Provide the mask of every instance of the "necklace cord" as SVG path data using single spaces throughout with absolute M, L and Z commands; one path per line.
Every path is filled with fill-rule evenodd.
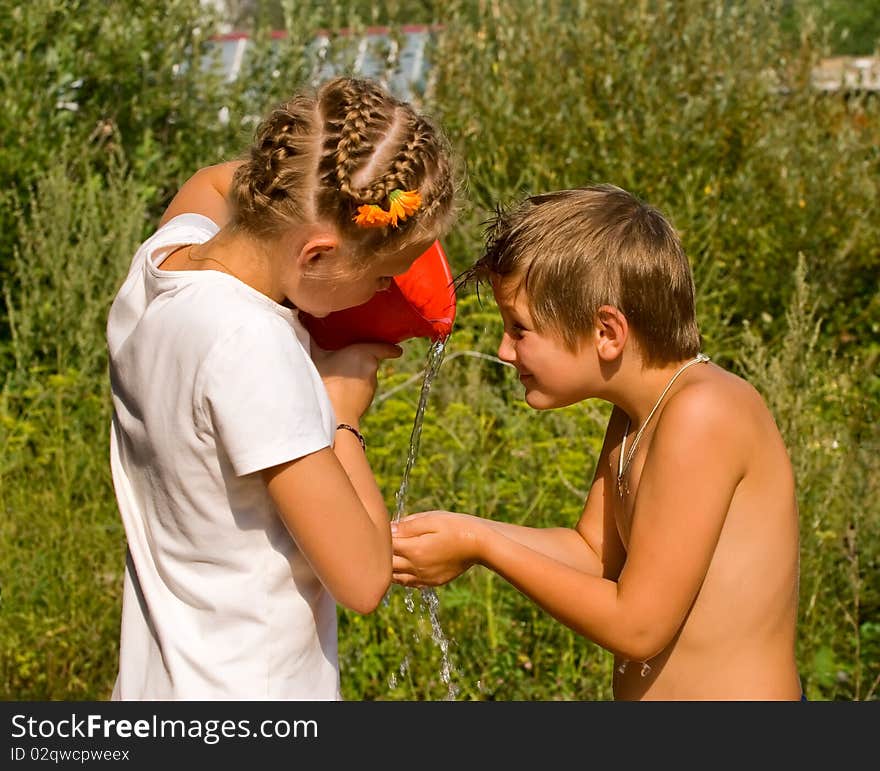
M 699 352 L 695 358 L 685 363 L 675 372 L 661 393 L 636 435 L 624 462 L 626 439 L 632 422 L 628 419 L 622 440 L 619 459 L 619 465 L 617 479 L 619 490 L 622 496 L 622 480 L 635 454 L 636 449 L 643 433 L 663 399 L 679 376 L 692 365 L 710 361 L 710 356 Z

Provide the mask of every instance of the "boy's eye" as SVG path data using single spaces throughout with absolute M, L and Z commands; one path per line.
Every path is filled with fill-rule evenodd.
M 521 338 L 526 330 L 523 326 L 517 323 L 513 323 L 510 328 L 510 336 L 517 338 Z

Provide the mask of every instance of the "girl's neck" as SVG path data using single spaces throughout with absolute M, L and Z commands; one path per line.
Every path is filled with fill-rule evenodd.
M 194 269 L 218 270 L 229 274 L 278 303 L 282 303 L 285 298 L 277 287 L 275 263 L 271 249 L 261 242 L 244 234 L 224 228 L 208 241 L 192 247 L 189 254 Z

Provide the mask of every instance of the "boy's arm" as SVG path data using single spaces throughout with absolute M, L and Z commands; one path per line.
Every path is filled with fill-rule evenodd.
M 622 432 L 623 422 L 615 412 L 611 417 L 584 508 L 576 527 L 530 527 L 460 514 L 450 518 L 446 524 L 450 529 L 459 527 L 466 531 L 470 528 L 470 519 L 478 520 L 478 526 L 486 526 L 508 539 L 589 575 L 617 578 L 626 554 L 617 530 L 612 501 L 606 497 L 606 491 L 613 490 L 611 475 L 610 452 L 614 444 L 615 429 Z M 425 512 L 407 517 L 393 527 L 395 533 L 394 544 L 405 551 L 408 547 L 405 540 L 416 526 L 409 524 L 430 513 Z M 456 577 L 471 565 L 456 558 L 454 554 L 450 554 L 448 564 L 434 566 L 435 575 L 443 575 L 445 580 L 436 583 L 445 583 Z M 401 570 L 405 570 L 405 558 L 398 560 Z M 436 563 L 442 561 L 439 554 L 431 554 Z
M 614 491 L 609 454 L 624 430 L 625 417 L 616 407 L 611 415 L 584 508 L 575 528 L 530 528 L 503 522 L 491 521 L 490 526 L 507 537 L 545 555 L 588 574 L 616 579 L 625 560 L 625 550 L 618 534 L 614 513 L 613 500 L 606 496 Z
M 393 581 L 404 584 L 413 583 L 412 563 L 418 564 L 419 585 L 438 585 L 448 583 L 473 566 L 474 560 L 465 557 L 473 548 L 470 542 L 479 528 L 488 528 L 503 538 L 586 574 L 602 576 L 603 566 L 597 553 L 575 529 L 562 527 L 546 528 L 535 528 L 490 520 L 471 515 L 445 511 L 427 511 L 411 515 L 391 525 L 394 554 L 393 561 Z M 433 537 L 429 552 L 420 548 L 427 543 L 420 537 L 430 533 Z
M 665 648 L 679 630 L 707 572 L 733 493 L 744 473 L 746 455 L 740 426 L 708 388 L 694 387 L 686 400 L 671 399 L 659 420 L 639 486 L 626 562 L 617 581 L 591 575 L 512 540 L 491 527 L 473 525 L 466 537 L 456 536 L 455 547 L 463 562 L 481 564 L 492 569 L 565 625 L 612 651 L 632 660 L 648 660 Z M 431 575 L 421 576 L 418 558 L 435 550 L 430 541 L 411 550 L 415 558 L 410 577 L 398 582 L 416 585 L 432 584 Z M 443 536 L 442 516 L 434 523 L 430 517 L 423 522 L 424 536 L 432 536 L 431 525 Z
M 206 167 L 199 170 L 184 183 L 174 197 L 160 220 L 160 227 L 175 216 L 186 213 L 202 214 L 210 219 L 221 228 L 225 225 L 229 217 L 227 197 L 235 170 L 241 165 L 243 161 L 231 161 Z
M 619 442 L 625 429 L 626 417 L 622 411 L 615 407 L 610 415 L 588 500 L 583 513 L 576 527 L 579 534 L 589 544 L 599 560 L 602 570 L 594 575 L 614 580 L 618 577 L 626 558 L 626 551 L 619 534 L 615 514 L 615 504 L 614 497 L 616 488 L 611 457 L 611 451 Z

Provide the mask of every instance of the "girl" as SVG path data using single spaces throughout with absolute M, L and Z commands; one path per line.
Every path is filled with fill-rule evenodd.
M 139 249 L 110 311 L 107 329 L 113 402 L 111 461 L 116 496 L 128 543 L 123 603 L 119 669 L 113 699 L 340 699 L 335 602 L 365 615 L 375 609 L 389 586 L 391 574 L 389 515 L 365 455 L 358 422 L 374 396 L 378 363 L 401 353 L 397 345 L 359 344 L 332 353 L 316 350 L 298 319 L 299 310 L 318 316 L 363 303 L 402 272 L 450 226 L 454 188 L 448 144 L 430 121 L 371 82 L 344 78 L 325 83 L 316 93 L 303 92 L 270 113 L 258 128 L 246 160 L 202 169 L 181 188 L 153 235 Z

